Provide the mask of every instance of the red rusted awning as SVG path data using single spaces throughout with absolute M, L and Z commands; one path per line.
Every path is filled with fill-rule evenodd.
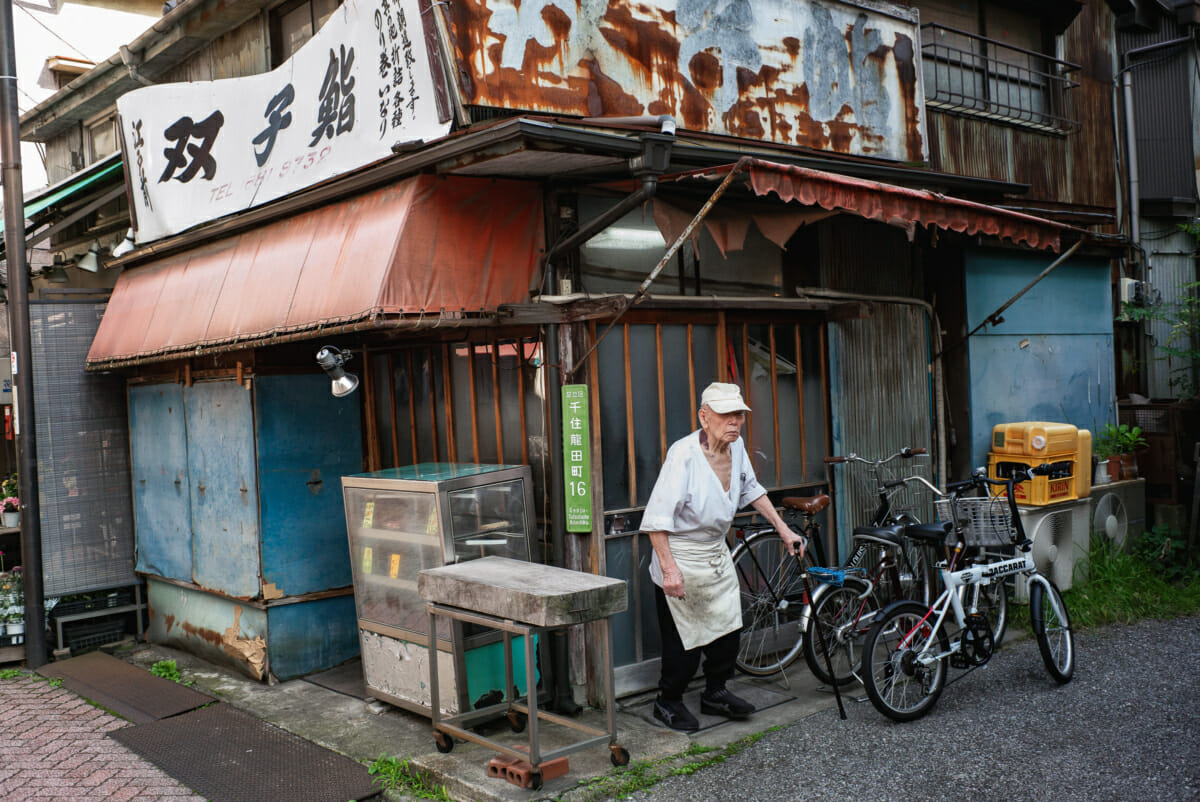
M 735 163 L 663 178 L 663 182 L 721 178 L 732 172 L 744 172 L 754 193 L 762 197 L 773 193 L 786 202 L 794 201 L 808 207 L 817 207 L 827 213 L 846 213 L 904 228 L 911 236 L 916 226 L 935 227 L 971 235 L 992 236 L 1034 248 L 1059 252 L 1061 235 L 1069 231 L 1081 235 L 1087 233 L 1067 225 L 1006 209 L 917 189 L 751 158 L 744 158 Z M 784 211 L 770 218 L 774 231 L 763 231 L 775 241 L 786 240 L 798 226 L 826 216 L 797 208 L 789 222 Z M 721 213 L 713 208 L 704 219 L 723 249 L 738 250 L 742 244 L 721 222 Z M 691 214 L 672 214 L 667 211 L 655 217 L 668 242 L 672 242 L 691 218 Z
M 541 188 L 537 183 L 421 175 L 357 197 L 300 214 L 126 271 L 119 277 L 86 361 L 91 369 L 175 358 L 233 347 L 254 347 L 310 334 L 314 337 L 349 326 L 386 327 L 400 320 L 433 324 L 490 315 L 502 304 L 525 301 L 544 244 Z

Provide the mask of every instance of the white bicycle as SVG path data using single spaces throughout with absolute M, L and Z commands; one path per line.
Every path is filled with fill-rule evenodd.
M 1053 470 L 1048 464 L 1031 470 L 1019 469 L 1007 480 L 993 480 L 979 474 L 964 482 L 955 483 L 939 506 L 949 512 L 947 521 L 909 526 L 905 533 L 943 547 L 952 546 L 952 557 L 938 566 L 944 588 L 931 607 L 915 601 L 899 601 L 886 608 L 865 637 L 861 676 L 871 702 L 883 715 L 900 722 L 920 718 L 932 709 L 947 682 L 948 668 L 970 670 L 986 664 L 996 647 L 993 624 L 979 602 L 991 595 L 983 591 L 995 584 L 1002 590 L 1007 577 L 1023 574 L 1027 577 L 1032 625 L 1044 665 L 1059 684 L 1071 681 L 1076 661 L 1068 612 L 1056 585 L 1036 569 L 1014 500 L 1013 485 L 1036 475 L 1051 475 Z M 966 498 L 964 493 L 978 489 L 987 490 L 989 485 L 1005 485 L 1006 495 Z M 959 567 L 965 549 L 974 549 L 979 555 L 971 565 Z M 1016 546 L 1015 557 L 987 551 L 998 546 Z

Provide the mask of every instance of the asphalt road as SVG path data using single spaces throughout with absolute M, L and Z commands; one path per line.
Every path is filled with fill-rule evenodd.
M 954 670 L 934 710 L 922 720 L 898 725 L 885 718 L 867 701 L 848 703 L 846 721 L 839 720 L 836 709 L 822 712 L 773 733 L 724 762 L 686 776 L 672 777 L 630 798 L 692 802 L 699 800 L 1048 800 L 1059 802 L 1110 800 L 1200 800 L 1200 617 L 1105 628 L 1076 635 L 1077 665 L 1073 681 L 1060 687 L 1047 675 L 1033 638 L 1006 644 L 985 667 L 966 674 Z

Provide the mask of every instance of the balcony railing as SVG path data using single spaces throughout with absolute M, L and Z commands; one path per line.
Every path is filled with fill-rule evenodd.
M 1074 90 L 1080 84 L 1069 76 L 1079 71 L 1079 65 L 934 23 L 921 25 L 923 67 L 927 105 L 937 109 L 993 119 L 1064 135 L 1080 127 L 1074 116 Z

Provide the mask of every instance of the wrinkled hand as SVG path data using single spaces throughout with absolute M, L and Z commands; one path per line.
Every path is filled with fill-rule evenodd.
M 680 599 L 684 599 L 684 582 L 682 574 L 677 568 L 663 569 L 663 581 L 662 588 L 665 596 Z
M 796 534 L 789 528 L 785 526 L 777 530 L 787 549 L 799 559 L 804 556 L 806 549 L 807 543 L 805 538 Z

